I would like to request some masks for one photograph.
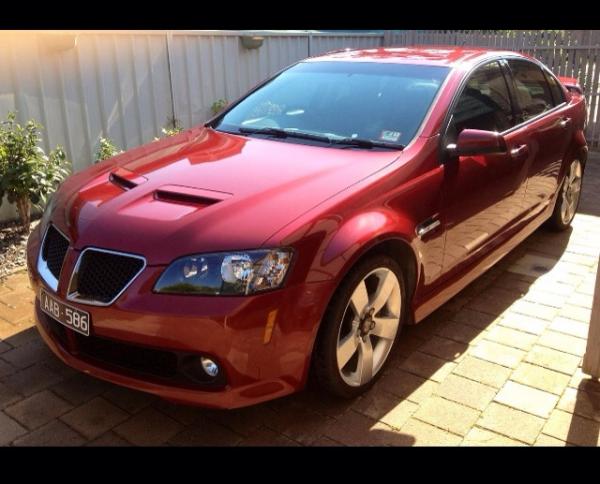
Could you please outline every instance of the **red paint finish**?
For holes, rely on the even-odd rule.
[[[566,165],[587,150],[583,136],[584,98],[568,94],[565,104],[540,118],[502,134],[498,144],[507,147],[501,152],[476,154],[477,147],[490,146],[490,136],[467,138],[474,152],[448,162],[443,143],[443,127],[452,102],[470,72],[484,61],[517,54],[497,51],[440,47],[339,52],[308,60],[318,61],[407,63],[450,66],[451,70],[415,139],[402,151],[374,151],[313,146],[227,134],[203,126],[136,148],[71,176],[59,189],[49,220],[71,239],[55,296],[63,300],[78,253],[89,246],[144,255],[148,266],[113,304],[103,307],[69,303],[92,314],[92,334],[133,345],[209,355],[221,364],[227,379],[224,388],[202,389],[173,385],[95,362],[67,350],[48,328],[38,310],[38,328],[49,347],[67,364],[103,379],[180,402],[223,408],[249,405],[297,391],[306,384],[312,350],[323,313],[339,282],[361,256],[384,241],[393,241],[410,280],[409,311],[417,323],[487,269],[550,216]],[[258,295],[240,297],[153,294],[152,287],[168,264],[183,255],[265,247],[292,247],[294,259],[283,288]],[[43,227],[35,229],[28,242],[28,267],[34,289],[45,287],[36,268]],[[271,341],[262,342],[270,312],[277,311]],[[418,238],[416,231],[431,219],[441,222],[435,229]],[[566,129],[560,125],[565,118],[573,120]],[[501,221],[493,219],[496,213],[506,214]]]

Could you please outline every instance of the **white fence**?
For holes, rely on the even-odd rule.
[[[201,123],[211,116],[211,106],[218,99],[234,100],[266,77],[303,58],[339,48],[366,48],[387,45],[439,44],[492,46],[526,51],[546,62],[557,74],[578,76],[584,87],[590,108],[587,140],[596,148],[600,137],[598,125],[598,95],[600,31],[568,31],[558,34],[516,31],[500,34],[484,34],[477,31],[420,31],[388,32],[384,35],[275,31],[263,32],[215,31],[130,31],[22,32],[0,32],[0,118],[5,118],[8,111],[17,110],[21,123],[32,117],[45,126],[45,149],[62,144],[76,171],[91,164],[101,136],[109,137],[121,148],[126,149],[151,141],[170,120],[176,117],[185,128]],[[246,49],[239,37],[252,34],[264,37],[264,44],[258,49]],[[15,217],[17,212],[5,202],[0,208],[0,221]]]

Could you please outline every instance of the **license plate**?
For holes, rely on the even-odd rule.
[[[40,304],[41,310],[65,326],[85,336],[89,336],[91,320],[89,313],[77,309],[62,302],[50,295],[44,289],[40,289]]]

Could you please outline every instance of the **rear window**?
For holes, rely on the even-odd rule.
[[[225,114],[214,127],[222,130],[234,132],[241,127],[258,128],[279,128],[323,135],[329,138],[358,138],[406,145],[415,135],[449,70],[448,67],[389,63],[325,61],[321,62],[302,62],[288,69],[247,97]],[[299,142],[291,138],[290,142]]]

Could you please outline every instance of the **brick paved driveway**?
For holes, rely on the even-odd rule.
[[[385,375],[366,396],[352,402],[335,401],[311,390],[252,408],[226,412],[172,405],[148,395],[121,388],[74,372],[57,360],[43,345],[32,322],[32,295],[25,272],[17,273],[0,284],[0,445],[427,445],[598,445],[600,441],[600,384],[581,375],[580,366],[585,347],[600,246],[600,156],[593,157],[588,164],[581,207],[570,232],[554,234],[541,229],[517,248],[511,255],[418,326],[407,328],[392,356],[393,360]]]

